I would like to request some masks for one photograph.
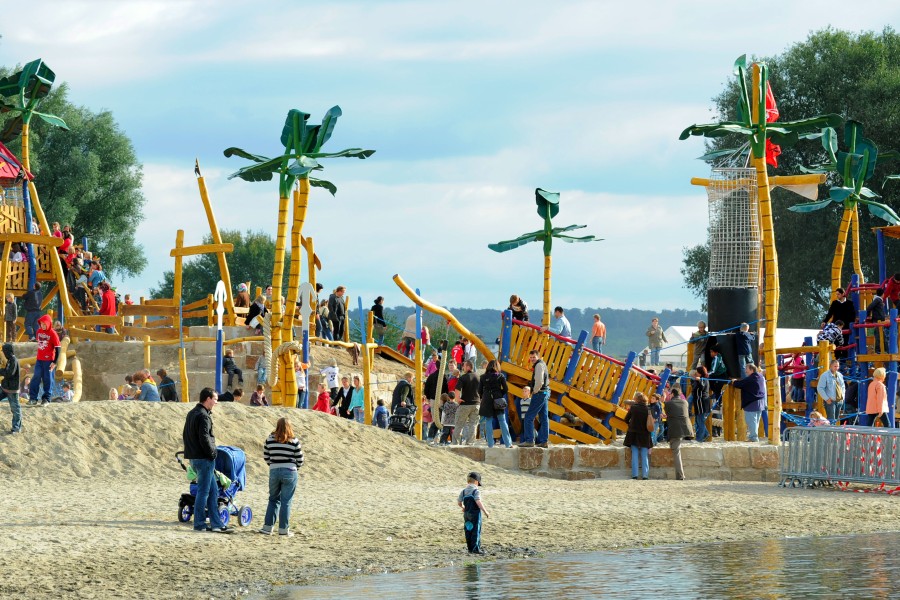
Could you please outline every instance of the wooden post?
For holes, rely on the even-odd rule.
[[[48,222],[41,206],[36,188],[33,181],[28,181],[28,188],[31,199],[33,211],[38,220],[38,224],[47,235],[51,234]],[[65,281],[65,276],[63,272],[59,255],[53,248],[47,247],[48,251],[48,257],[53,275],[60,290],[66,290]],[[68,294],[64,293],[60,293],[61,312],[67,318],[75,314],[69,300]],[[27,163],[23,157],[23,166]],[[30,223],[25,225],[30,228]]]
[[[227,302],[226,303],[226,311],[227,319],[225,319],[226,324],[230,326],[234,326],[236,316],[234,310],[234,302],[229,269],[224,252],[216,252],[217,259],[221,277],[225,285]],[[203,177],[199,175],[197,179],[201,198],[206,214],[211,234],[213,244],[221,244],[222,240],[209,199],[208,190]]]
[[[830,357],[832,345],[827,341],[823,340],[818,342],[818,367],[815,372],[809,371],[807,374],[808,381],[814,377],[818,378],[823,374],[829,370],[830,364]],[[815,405],[820,414],[825,415],[824,401],[821,396],[816,393]],[[811,411],[808,407],[806,416],[808,417]],[[810,369],[812,365],[808,364],[806,369]],[[811,357],[811,353],[806,356]],[[807,362],[810,362],[808,357]]]
[[[150,336],[144,336],[143,343],[144,341],[144,368],[150,370],[151,368],[151,353]]]
[[[186,357],[186,349],[182,346],[179,350],[179,360],[181,384],[181,402],[189,402],[189,384]]]
[[[374,314],[369,310],[367,314],[368,326],[368,339],[364,340],[362,346],[363,372],[364,402],[364,421],[366,425],[372,425],[372,392],[370,387],[371,383],[372,360],[368,345],[372,343],[372,330],[374,319]]]
[[[147,323],[147,316],[145,315],[141,315],[139,320],[135,323],[140,323],[139,327],[146,327]],[[145,302],[145,297],[140,297],[139,300],[139,304],[144,306]]]
[[[344,297],[345,311],[344,319],[343,338],[343,342],[350,342],[350,330],[349,307],[350,299],[349,294],[345,293]]]
[[[0,258],[0,296],[1,297],[5,307],[8,278],[10,242],[3,242]],[[8,339],[6,329],[7,325],[5,320],[3,321],[2,332],[3,336],[2,339],[4,342]],[[27,286],[27,277],[26,279],[26,288]],[[11,326],[15,327],[15,323]]]
[[[179,255],[175,255],[173,295],[173,299],[176,306],[180,304],[182,293],[183,256]],[[184,238],[184,230],[180,229],[176,233],[176,238],[175,249],[177,250],[183,248]]]

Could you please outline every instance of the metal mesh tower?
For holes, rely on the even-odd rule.
[[[709,289],[736,289],[757,288],[759,284],[759,272],[761,249],[761,237],[758,215],[757,182],[755,169],[749,168],[713,169],[707,189],[709,205],[710,239],[710,260]]]

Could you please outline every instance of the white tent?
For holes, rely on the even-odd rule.
[[[671,362],[676,367],[686,367],[688,346],[687,342],[692,334],[696,330],[696,326],[670,326],[663,332],[667,340],[660,354],[660,364]],[[806,337],[811,337],[815,345],[818,329],[793,329],[779,328],[776,333],[776,348],[785,348],[802,346]]]

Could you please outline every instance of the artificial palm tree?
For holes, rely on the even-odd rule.
[[[279,178],[279,211],[272,285],[272,346],[275,351],[285,341],[293,341],[293,309],[296,305],[299,287],[302,231],[305,222],[310,186],[326,188],[332,195],[336,194],[336,186],[328,181],[311,177],[311,172],[324,169],[318,162],[321,158],[350,157],[364,159],[372,155],[375,151],[353,148],[331,153],[321,152],[322,146],[329,140],[342,113],[338,106],[333,106],[325,115],[321,124],[313,125],[308,122],[310,115],[293,108],[288,112],[280,140],[285,149],[280,157],[270,158],[252,154],[233,146],[224,151],[225,157],[238,156],[251,160],[254,164],[241,168],[228,178],[236,177],[250,182],[269,181],[277,174]],[[286,305],[291,307],[288,318],[284,318],[281,294],[289,207],[291,195],[293,199],[293,222],[291,234],[291,261]],[[295,398],[297,393],[291,352],[280,355],[285,376],[283,386],[272,391],[282,404],[289,398]],[[273,361],[279,360],[278,352],[273,352]],[[276,372],[274,363],[270,372]]]
[[[765,286],[764,308],[765,328],[763,340],[763,360],[771,375],[767,378],[770,424],[769,439],[772,444],[780,443],[779,437],[781,413],[778,386],[778,377],[773,373],[777,362],[775,340],[777,325],[779,293],[778,266],[766,155],[767,141],[782,145],[792,145],[811,132],[819,131],[824,127],[836,127],[842,119],[834,114],[822,115],[802,120],[769,124],[766,118],[766,94],[768,87],[768,68],[765,63],[757,62],[752,64],[751,90],[748,94],[746,56],[741,56],[734,62],[734,72],[738,79],[740,94],[737,109],[737,121],[732,121],[690,126],[681,133],[680,139],[684,140],[693,135],[713,138],[736,134],[745,135],[749,140],[751,162],[756,171],[759,218],[762,233]]]
[[[587,225],[572,225],[565,227],[552,227],[552,218],[559,213],[559,193],[549,192],[537,187],[535,194],[538,215],[544,219],[544,226],[542,230],[524,234],[512,240],[504,241],[487,245],[490,249],[496,252],[504,252],[532,242],[542,242],[544,257],[544,277],[542,327],[549,327],[549,322],[551,301],[550,297],[551,287],[551,256],[553,239],[559,239],[568,243],[602,241],[593,235],[581,237],[576,237],[564,234],[573,230],[585,228]]]
[[[834,203],[844,207],[832,263],[831,280],[832,294],[840,286],[848,232],[852,226],[852,259],[854,272],[859,276],[860,282],[864,281],[861,266],[859,247],[859,205],[866,206],[870,214],[892,225],[900,224],[900,218],[890,206],[878,201],[882,197],[864,185],[874,176],[877,165],[885,160],[900,158],[900,154],[895,151],[879,153],[878,147],[870,140],[863,136],[863,125],[856,120],[849,120],[844,124],[843,138],[847,151],[838,150],[837,132],[831,127],[824,128],[819,134],[828,162],[805,171],[816,173],[835,173],[840,176],[842,185],[830,187],[829,197],[820,201],[806,202],[788,208],[793,212],[803,213],[819,210]],[[889,180],[900,176],[889,176]]]

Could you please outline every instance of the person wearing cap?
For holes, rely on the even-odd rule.
[[[237,288],[238,294],[234,299],[234,303],[235,307],[249,308],[251,304],[251,300],[246,283],[240,283]]]
[[[481,548],[481,533],[482,521],[481,517],[482,511],[487,519],[490,515],[482,501],[480,489],[481,483],[481,475],[477,472],[470,472],[467,477],[467,485],[460,493],[458,497],[458,506],[463,510],[465,537],[469,554],[486,554]]]

